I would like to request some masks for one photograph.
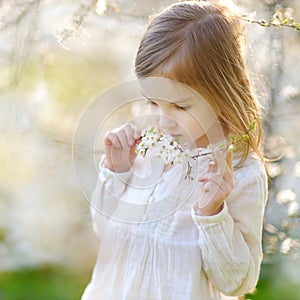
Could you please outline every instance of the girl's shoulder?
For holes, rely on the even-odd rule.
[[[268,178],[264,163],[261,160],[255,153],[250,153],[247,158],[242,164],[242,165],[235,168],[234,172],[235,182],[239,182],[243,181],[248,182],[260,180],[266,182],[267,182]],[[235,158],[237,159],[232,160],[234,165],[238,163],[239,159]]]
[[[265,205],[267,201],[268,195],[268,178],[264,163],[259,159],[256,155],[250,154],[243,164],[239,167],[234,170],[234,178],[235,186],[232,192],[228,198],[226,203],[236,203],[236,200],[246,197],[248,203],[259,203]],[[238,161],[236,159],[236,164]]]

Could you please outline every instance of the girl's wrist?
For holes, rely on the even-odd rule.
[[[113,172],[118,173],[124,173],[130,171],[131,167],[132,166],[124,166],[126,165],[116,167],[114,164],[110,163],[105,159],[104,159],[103,163],[103,167],[107,168],[108,169]]]
[[[204,216],[211,216],[219,214],[223,209],[224,207],[224,203],[223,203],[217,208],[213,208],[215,209],[209,208],[199,208],[195,210],[195,212],[197,215]]]

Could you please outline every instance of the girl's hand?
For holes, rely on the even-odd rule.
[[[226,159],[220,149],[217,148],[214,152],[214,156],[209,165],[208,171],[205,175],[198,178],[198,181],[203,182],[203,188],[201,194],[201,199],[199,202],[198,208],[196,208],[196,212],[201,215],[209,216],[210,215],[214,215],[218,213],[222,210],[224,201],[231,192],[234,187],[233,169],[232,162],[232,151],[228,150],[226,153]]]
[[[141,130],[135,127],[130,124],[126,124],[122,126],[106,133],[104,138],[105,154],[105,161],[104,163],[106,167],[115,172],[125,172],[129,170],[132,166],[134,160],[136,156],[135,149],[136,144],[139,142],[141,134]]]

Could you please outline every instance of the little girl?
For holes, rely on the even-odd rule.
[[[173,140],[168,144],[173,146],[176,139],[194,154],[194,160],[166,166],[159,157],[155,146],[147,151],[145,157],[137,156],[136,149],[141,140],[141,129],[129,123],[106,133],[104,140],[105,154],[100,164],[99,179],[92,197],[92,213],[95,230],[100,239],[99,253],[91,281],[82,296],[82,300],[98,300],[102,299],[117,300],[185,300],[236,299],[255,287],[258,279],[262,257],[262,226],[264,210],[267,198],[267,179],[261,147],[262,134],[260,109],[250,85],[243,51],[244,37],[239,16],[221,3],[209,1],[186,1],[171,5],[153,18],[144,34],[137,53],[135,68],[139,80],[154,78],[182,84],[196,92],[200,97],[177,97],[176,89],[170,89],[167,97],[154,97],[145,94],[155,119],[155,125],[160,133],[167,132]],[[195,117],[200,100],[205,98],[215,117],[207,128],[200,117]],[[146,218],[127,220],[118,217],[125,211],[133,216],[142,209]],[[99,213],[105,207],[112,205],[110,216]],[[220,144],[231,139],[236,150]],[[162,142],[163,134],[155,142]]]

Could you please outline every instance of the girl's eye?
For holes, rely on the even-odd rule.
[[[157,106],[157,103],[153,101],[149,100],[148,99],[146,103],[148,104],[146,105]]]
[[[190,105],[175,105],[175,108],[179,110],[188,110],[190,107]]]

